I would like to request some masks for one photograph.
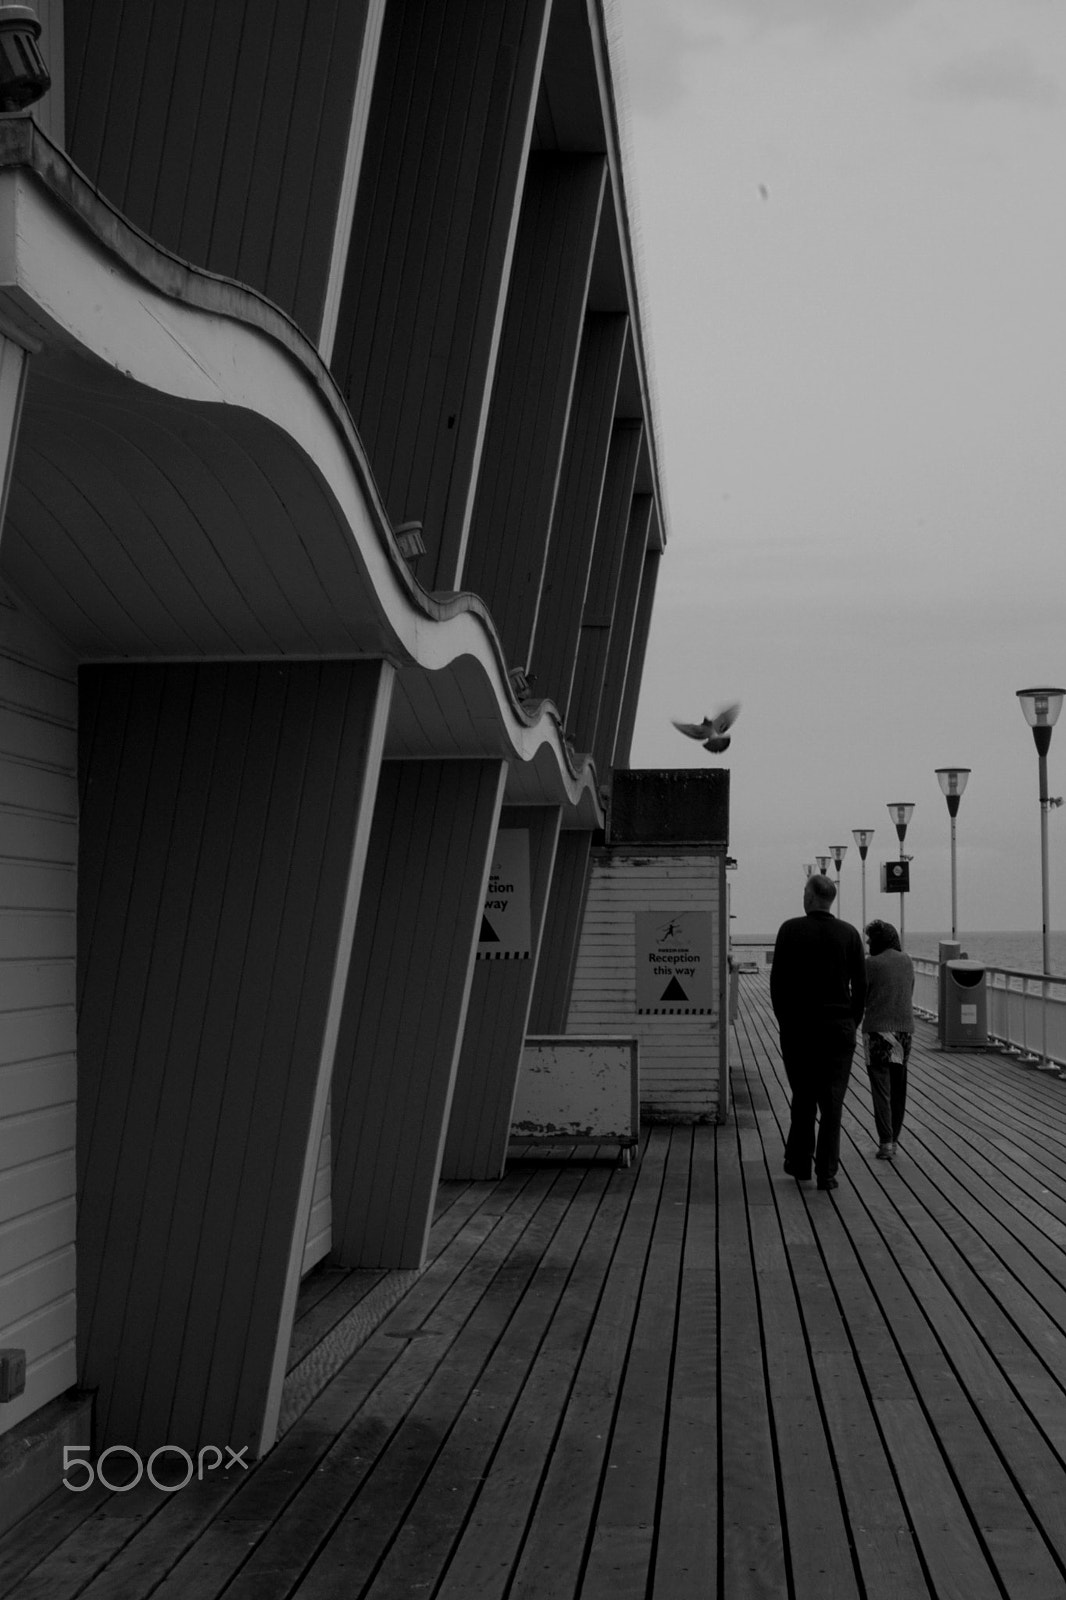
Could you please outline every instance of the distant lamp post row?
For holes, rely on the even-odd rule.
[[[957,908],[956,819],[961,798],[972,769],[957,767],[935,769],[941,789],[946,799],[950,820],[951,919],[951,941],[956,941],[958,921]]]
[[[1050,808],[1063,802],[1050,799],[1048,792],[1047,758],[1052,732],[1060,714],[1066,690],[1058,687],[1040,687],[1016,691],[1025,718],[1032,730],[1038,756],[1040,823],[1043,974],[1050,973],[1050,942],[1048,816]],[[961,799],[973,769],[961,767],[936,768],[936,775],[946,800],[950,821],[951,939],[956,942],[958,927],[957,890],[956,822]],[[808,879],[816,868],[822,876],[827,876],[831,857],[836,867],[837,915],[841,915],[841,869],[847,845],[830,845],[828,855],[821,855],[803,866]],[[914,810],[914,803],[892,802],[887,805],[899,839],[901,868],[906,862],[903,847],[907,829]],[[866,928],[866,860],[875,829],[853,829],[853,837],[858,848],[862,867],[862,929]],[[902,946],[904,935],[905,897],[900,891],[900,938]],[[901,883],[907,880],[901,872]]]
[[[1025,718],[1032,730],[1038,754],[1041,862],[1043,973],[1050,972],[1050,936],[1048,846],[1048,823],[1049,803],[1047,773],[1047,755],[1050,744],[1052,730],[1059,716],[1066,689],[1042,687],[1016,691]]]

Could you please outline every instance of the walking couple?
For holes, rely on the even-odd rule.
[[[836,891],[829,877],[813,873],[804,887],[804,915],[785,921],[777,934],[770,977],[771,1001],[779,1027],[783,1062],[791,1093],[790,1126],[785,1148],[785,1173],[803,1182],[815,1174],[818,1190],[836,1189],[842,1109],[860,1023],[862,1028],[881,1160],[895,1157],[905,1109],[908,1062],[913,1031],[913,963],[901,950],[899,935],[891,924],[875,920],[865,928],[870,955],[865,958],[858,930],[831,914]]]

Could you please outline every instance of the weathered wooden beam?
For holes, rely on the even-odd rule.
[[[530,158],[494,386],[462,584],[488,601],[510,665],[527,667],[561,467],[606,170],[602,156],[552,156],[541,154]]]
[[[394,524],[418,519],[427,548],[417,575],[432,590],[458,587],[487,413],[547,25],[549,0],[467,0],[458,26],[455,7],[421,0],[395,0],[387,9],[379,50],[378,83],[389,87],[372,102],[333,354],[332,368],[351,407]]]
[[[346,1266],[421,1266],[428,1236],[472,980],[491,849],[496,832],[506,770],[501,761],[385,762],[375,813],[369,861],[347,986],[333,1091],[333,1256]]]
[[[570,701],[564,712],[566,724],[578,750],[594,750],[597,726],[629,528],[635,480],[643,432],[640,422],[623,421],[614,425],[587,592],[582,618],[578,652]]]
[[[651,495],[637,495],[632,502],[602,690],[595,737],[592,748],[597,771],[606,782],[615,759],[619,725],[629,672],[629,663],[647,553],[648,536],[654,505]]]
[[[443,1178],[483,1179],[501,1176],[505,1165],[511,1114],[532,997],[532,989],[559,831],[560,812],[557,808],[509,807],[501,813],[500,828],[526,830],[529,842],[530,950],[528,958],[477,961],[459,1063],[442,1169]]]
[[[591,840],[591,834],[583,831],[565,831],[560,834],[546,909],[544,927],[527,1031],[536,1034],[553,1034],[565,1031],[588,882]]]
[[[337,1031],[392,674],[381,662],[323,664],[101,667],[82,672],[79,1008],[78,1266],[80,1382],[97,1391],[97,1440],[151,1451],[161,1444],[266,1447],[273,1438]]]
[[[661,554],[658,550],[648,550],[644,556],[639,592],[626,668],[625,685],[619,715],[612,765],[621,768],[629,766],[637,707],[650,627],[652,609]]]
[[[552,699],[561,710],[568,705],[613,423],[617,391],[628,328],[628,317],[618,314],[592,313],[586,318],[571,409],[565,453],[533,639],[529,675],[535,694]]]

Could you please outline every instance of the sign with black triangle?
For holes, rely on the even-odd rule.
[[[634,912],[634,939],[636,1006],[637,1014],[710,1015],[718,1010],[718,986],[716,924],[714,912],[669,908]]]
[[[477,949],[477,959],[529,959],[531,946],[529,830],[521,828],[498,829],[491,860]]]

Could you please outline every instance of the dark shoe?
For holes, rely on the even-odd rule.
[[[894,1142],[882,1142],[877,1152],[877,1159],[891,1160],[895,1157],[896,1149]]]
[[[812,1175],[810,1169],[803,1171],[796,1168],[791,1162],[786,1159],[784,1163],[784,1170],[785,1174],[801,1182],[809,1181]]]
[[[824,1178],[819,1176],[816,1186],[819,1191],[828,1191],[835,1190],[838,1186],[838,1179],[831,1177]]]

